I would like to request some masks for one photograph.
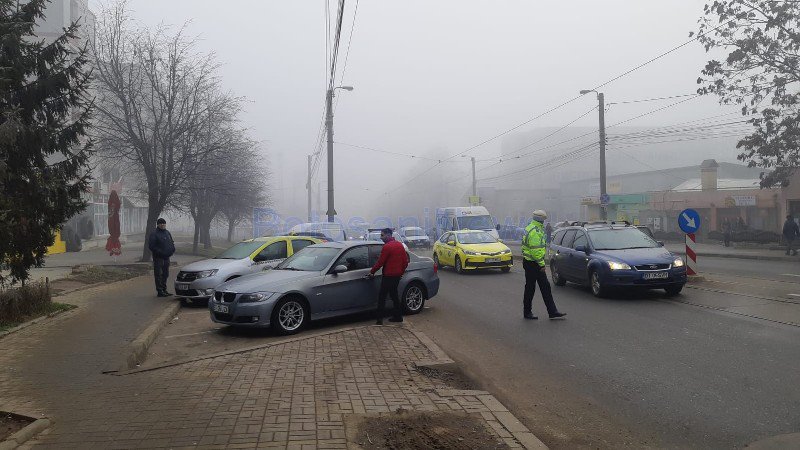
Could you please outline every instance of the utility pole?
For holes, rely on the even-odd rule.
[[[475,157],[471,157],[472,171],[472,196],[475,197],[477,196],[477,192],[476,167],[476,162]]]
[[[607,194],[606,177],[606,159],[605,155],[606,143],[606,139],[604,113],[604,93],[597,93],[597,95],[599,106],[599,138],[600,160],[600,185],[601,207],[600,206],[601,219],[605,221],[607,218],[607,205],[602,205],[602,199],[605,199]]]
[[[328,184],[328,201],[327,218],[328,222],[334,222],[334,218],[336,214],[334,206],[334,197],[333,148],[333,113],[332,108],[333,88],[329,88],[327,92],[326,107],[327,148]]]
[[[307,189],[307,218],[308,222],[312,222],[312,184],[311,186],[312,178],[312,155],[308,155],[308,168],[307,183],[306,187]]]

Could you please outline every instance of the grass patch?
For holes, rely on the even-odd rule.
[[[145,275],[151,271],[150,266],[137,264],[131,265],[109,266],[92,266],[84,269],[77,273],[74,273],[67,279],[87,284],[103,282],[112,282],[125,280]]]
[[[22,286],[0,291],[0,332],[16,327],[20,324],[38,317],[74,308],[74,305],[53,302],[49,286],[43,282],[35,282]]]

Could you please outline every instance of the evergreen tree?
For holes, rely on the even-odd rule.
[[[0,284],[26,280],[31,266],[42,266],[47,247],[53,244],[55,233],[66,220],[86,207],[80,195],[87,189],[89,181],[88,160],[92,144],[84,139],[92,103],[86,99],[88,80],[86,50],[76,48],[78,25],[73,23],[53,42],[45,42],[35,35],[35,22],[44,18],[43,13],[47,0],[30,0],[24,3],[13,0],[0,0],[0,267],[11,274],[0,275]]]

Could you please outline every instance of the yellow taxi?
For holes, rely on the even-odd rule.
[[[503,272],[509,272],[513,264],[513,258],[510,248],[486,231],[470,230],[445,232],[440,239],[435,242],[433,250],[433,259],[438,266],[452,266],[458,274],[466,270],[499,268]]]
[[[306,247],[324,241],[318,238],[309,236],[277,236],[275,237],[263,237],[245,240],[234,245],[213,258],[199,261],[184,266],[178,274],[175,283],[175,291],[178,296],[192,301],[199,300],[207,300],[213,293],[215,287],[234,278],[271,269],[288,257]]]

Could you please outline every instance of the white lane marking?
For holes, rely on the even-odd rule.
[[[794,297],[800,297],[800,294],[793,294],[791,293],[786,295]]]
[[[785,276],[800,277],[800,274],[783,274],[781,275]]]

